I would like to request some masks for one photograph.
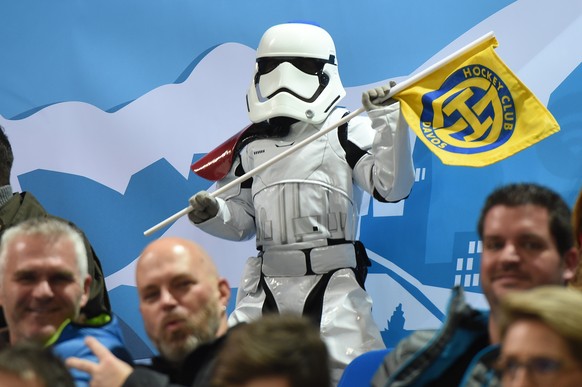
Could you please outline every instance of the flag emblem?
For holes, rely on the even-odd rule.
[[[458,153],[478,153],[496,148],[507,142],[512,135],[516,120],[515,106],[511,92],[503,81],[493,70],[481,65],[472,65],[463,67],[457,70],[446,79],[438,90],[426,93],[422,97],[422,111],[420,121],[422,133],[426,139],[436,146],[449,152]]]

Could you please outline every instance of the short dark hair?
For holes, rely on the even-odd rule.
[[[9,347],[3,348],[0,352],[0,372],[12,374],[24,379],[35,379],[43,382],[45,386],[56,387],[74,387],[75,385],[72,375],[61,358],[54,354],[50,348],[44,348],[40,346],[29,342],[25,342]]]
[[[10,177],[11,171],[13,164],[14,158],[12,150],[11,145],[5,132],[4,128],[0,125],[0,185],[8,185],[10,182]]]
[[[516,207],[530,204],[544,208],[547,210],[549,217],[549,229],[554,241],[561,256],[574,246],[574,242],[571,221],[571,211],[568,205],[561,196],[554,191],[544,186],[533,183],[514,183],[496,189],[488,196],[482,209],[478,223],[478,232],[480,237],[483,238],[484,223],[486,216],[492,207],[499,205],[510,207]]]
[[[315,386],[322,387],[330,387],[330,376],[328,352],[325,344],[321,338],[319,330],[314,323],[304,317],[287,315],[269,314],[251,323],[237,326],[228,335],[224,346],[217,359],[211,386],[216,387],[223,387],[241,385],[257,378],[266,377],[282,377],[289,381],[291,387]]]

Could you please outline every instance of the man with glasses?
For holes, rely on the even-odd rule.
[[[498,365],[503,387],[532,386],[547,386],[576,387],[582,384],[582,323],[582,293],[577,290],[556,286],[544,286],[527,291],[510,294],[502,301],[501,316],[502,349]]]

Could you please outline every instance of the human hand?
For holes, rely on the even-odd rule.
[[[216,199],[206,191],[201,191],[193,195],[189,200],[190,206],[193,208],[188,214],[189,219],[196,224],[201,223],[217,215],[219,209],[219,205]]]
[[[91,377],[90,387],[116,387],[121,386],[132,372],[133,368],[129,365],[115,356],[95,338],[89,336],[85,339],[85,343],[98,358],[99,364],[88,360],[72,357],[67,358],[65,362],[67,366],[73,368],[89,373]]]
[[[396,82],[390,80],[389,84],[366,91],[362,95],[362,103],[366,111],[377,109],[390,105],[398,101],[391,97],[387,99],[387,97],[392,87],[396,85]]]

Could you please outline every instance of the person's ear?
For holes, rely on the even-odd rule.
[[[83,294],[80,301],[80,307],[84,307],[87,303],[89,299],[90,291],[90,286],[92,281],[92,277],[89,275],[87,275],[83,282],[82,287],[83,285]]]
[[[575,276],[579,262],[579,256],[578,251],[574,246],[565,253],[563,258],[564,262],[564,267],[563,278],[566,283],[569,283]]]
[[[223,306],[225,311],[230,299],[231,293],[231,288],[228,282],[225,278],[219,278],[218,283],[219,299],[219,303]]]

